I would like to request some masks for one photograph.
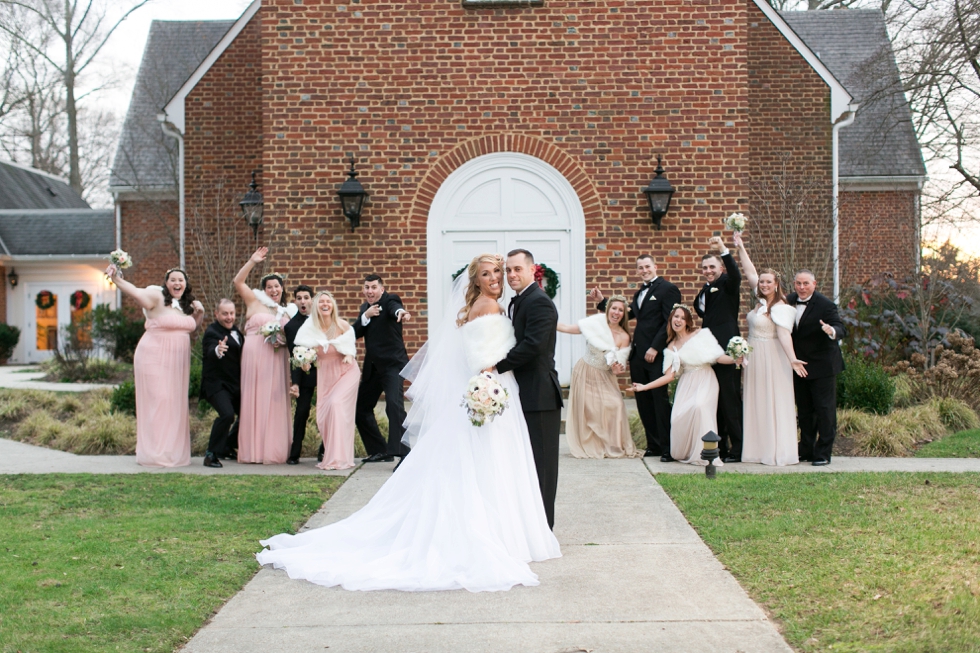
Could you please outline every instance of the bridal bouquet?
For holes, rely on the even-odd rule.
[[[308,373],[311,365],[317,366],[317,353],[315,349],[299,346],[293,348],[293,355],[291,362],[293,368],[302,369]]]
[[[725,227],[735,232],[740,233],[744,232],[747,220],[747,219],[742,213],[733,213],[724,220]]]
[[[112,265],[119,269],[129,269],[133,264],[131,256],[126,252],[120,249],[112,251],[108,257]]]
[[[509,393],[491,372],[483,372],[469,379],[467,390],[464,394],[461,406],[465,407],[469,419],[474,426],[481,426],[499,416],[508,405]]]
[[[752,352],[752,348],[745,339],[739,336],[734,336],[728,343],[726,350],[727,355],[736,360],[742,358]],[[736,363],[736,368],[740,368],[740,365]]]
[[[276,349],[284,343],[281,338],[282,329],[281,324],[275,321],[265,323],[259,330],[259,334],[262,335],[267,343],[272,345]]]

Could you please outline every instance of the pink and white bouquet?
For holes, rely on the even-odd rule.
[[[113,276],[117,270],[127,269],[133,266],[133,262],[131,256],[126,252],[120,249],[118,249],[111,252],[108,258],[110,265],[106,273],[109,276]]]
[[[742,213],[733,213],[724,220],[725,227],[735,232],[740,233],[744,232],[747,220],[747,219]]]
[[[509,394],[507,390],[499,381],[494,374],[487,372],[482,372],[470,378],[461,406],[466,408],[468,418],[474,426],[481,426],[497,417],[507,408],[509,400]]]
[[[752,352],[752,348],[745,339],[739,336],[734,336],[728,343],[726,350],[726,354],[737,361]],[[740,368],[740,364],[736,363],[736,368]]]
[[[315,349],[299,346],[295,346],[293,350],[293,355],[291,361],[292,367],[300,369],[308,373],[312,366],[317,366],[317,353]]]
[[[276,349],[285,343],[282,337],[282,327],[280,323],[276,321],[270,321],[263,325],[259,330],[259,334],[264,337],[266,343],[271,344]]]

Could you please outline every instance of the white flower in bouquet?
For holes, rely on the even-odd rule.
[[[468,382],[467,390],[464,394],[461,406],[466,408],[468,418],[474,426],[481,426],[485,423],[493,420],[496,416],[501,414],[508,405],[509,394],[493,373],[483,372],[471,378]]]
[[[129,269],[133,264],[131,256],[126,252],[120,249],[110,252],[109,259],[112,264],[119,269]]]
[[[302,369],[308,373],[311,365],[317,366],[317,353],[315,349],[297,346],[293,350],[293,355],[291,362],[293,368]]]
[[[728,343],[726,350],[727,355],[736,360],[744,357],[752,352],[752,348],[745,339],[739,336],[734,336]],[[736,369],[741,367],[736,363]]]
[[[284,344],[279,337],[281,335],[282,329],[281,325],[274,320],[263,325],[259,330],[259,334],[262,335],[267,343],[273,345],[273,347],[277,349],[280,345]]]
[[[733,213],[724,220],[725,227],[735,232],[742,233],[745,229],[747,219],[742,213]]]

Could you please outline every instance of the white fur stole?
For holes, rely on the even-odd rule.
[[[792,331],[794,326],[797,312],[796,308],[785,303],[781,302],[770,308],[770,315],[774,323],[778,326],[786,329]]]
[[[676,353],[669,346],[665,349],[663,370],[666,374],[668,369],[673,368],[676,373],[682,364],[688,368],[698,367],[714,364],[725,352],[720,346],[710,330],[702,328],[699,332],[688,340]]]
[[[599,313],[579,320],[577,323],[583,336],[592,347],[605,353],[606,364],[610,366],[617,362],[625,366],[628,360],[630,351],[630,347],[616,348],[615,340],[605,313]]]
[[[303,347],[312,348],[323,347],[325,351],[329,346],[333,346],[337,352],[344,356],[356,356],[356,342],[353,328],[348,329],[335,339],[328,339],[325,333],[315,326],[312,319],[307,319],[299,329],[294,340],[294,345]]]
[[[298,307],[292,302],[288,303],[285,307],[274,302],[263,290],[257,289],[253,289],[253,293],[258,301],[266,307],[276,310],[276,315],[277,319],[281,319],[285,315],[291,318],[298,312]]]
[[[504,359],[509,352],[516,344],[513,325],[504,314],[483,316],[475,319],[463,325],[461,331],[468,370],[473,374],[492,366]]]

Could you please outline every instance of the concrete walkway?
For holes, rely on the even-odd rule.
[[[767,617],[720,564],[639,460],[575,460],[564,452],[561,461],[556,533],[562,546],[563,558],[531,565],[542,581],[540,587],[516,587],[507,592],[474,594],[464,591],[409,593],[391,591],[353,592],[289,580],[285,572],[264,568],[183,649],[189,653],[297,651],[433,653],[492,652],[551,653],[585,651],[600,653],[650,651],[787,653],[791,651]],[[364,505],[390,475],[391,464],[372,464],[362,466],[306,525],[311,528],[341,519]]]
[[[36,380],[44,377],[48,374],[36,366],[32,365],[26,366],[0,366],[0,388],[27,390],[40,390],[62,392],[85,392],[98,389],[115,387],[110,384],[45,382]]]

